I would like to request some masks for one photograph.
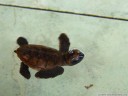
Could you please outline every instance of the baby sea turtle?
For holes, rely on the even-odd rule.
[[[35,77],[40,78],[52,78],[62,74],[64,71],[64,70],[62,66],[70,65],[69,66],[75,65],[81,61],[83,59],[84,55],[82,52],[77,49],[74,49],[69,51],[70,42],[69,39],[65,33],[61,33],[59,37],[59,51],[53,48],[47,47],[48,46],[38,45],[28,44],[28,42],[24,37],[20,37],[17,39],[17,43],[20,47],[14,51],[22,62],[21,63],[20,67],[20,71],[19,71],[21,75],[25,77],[27,79],[29,79],[31,76],[29,71],[29,67],[38,71],[35,75]]]

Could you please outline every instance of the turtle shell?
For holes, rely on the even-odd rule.
[[[40,45],[34,45],[28,44],[30,45],[25,45],[21,46],[16,50],[15,51],[20,59],[22,61],[27,65],[32,68],[38,70],[48,70],[56,67],[57,66],[61,66],[62,63],[63,65],[63,60],[61,52],[58,51],[58,50],[44,46]]]

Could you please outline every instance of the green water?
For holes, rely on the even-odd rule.
[[[88,17],[86,17],[71,15],[62,14],[49,12],[39,11],[23,9],[4,7],[0,7],[0,53],[1,51],[0,58],[0,96],[97,96],[102,93],[111,94],[128,93],[128,63],[127,65],[128,59],[127,60],[128,55],[128,22],[118,21]],[[50,79],[38,79],[34,77],[36,71],[30,69],[31,75],[31,79],[27,80],[20,75],[19,72],[20,65],[20,61],[17,57],[13,52],[18,46],[16,43],[16,39],[20,36],[26,37],[29,43],[36,44],[40,44],[44,45],[58,49],[58,37],[61,33],[65,33],[69,36],[71,44],[70,49],[77,48],[81,50],[86,56],[82,62],[75,66],[69,67],[68,66],[64,67],[65,70],[63,75]],[[89,85],[92,84],[94,85],[88,89],[84,87]]]

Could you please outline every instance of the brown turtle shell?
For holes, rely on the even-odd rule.
[[[25,45],[21,46],[16,50],[15,51],[20,59],[20,60],[24,62],[24,64],[28,65],[30,67],[39,71],[40,70],[48,70],[54,68],[58,66],[62,66],[64,63],[64,59],[62,55],[62,53],[55,49],[51,48],[41,45],[34,45],[28,44],[30,45]]]

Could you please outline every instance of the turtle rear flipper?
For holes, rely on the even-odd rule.
[[[53,78],[59,75],[61,75],[64,71],[65,70],[61,67],[55,67],[54,69],[48,70],[43,71],[43,70],[40,71],[35,74],[35,77],[40,78],[45,78],[45,79],[49,78]]]
[[[29,67],[22,62],[21,63],[20,70],[20,74],[27,79],[29,79],[31,76],[29,71]]]
[[[61,33],[58,39],[59,39],[59,50],[60,52],[65,53],[69,51],[70,42],[68,36],[66,34],[62,33],[62,35]]]
[[[17,39],[17,44],[20,46],[29,44],[28,43],[28,42],[24,37],[20,37]]]

